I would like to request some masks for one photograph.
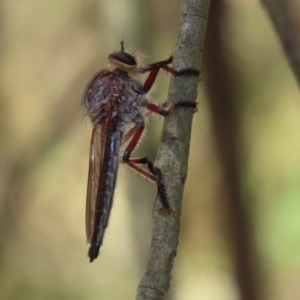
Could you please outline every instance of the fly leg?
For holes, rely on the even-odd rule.
[[[158,190],[158,195],[164,209],[164,215],[168,215],[171,212],[175,210],[169,203],[167,196],[166,190],[164,185],[162,182],[162,173],[160,169],[153,166],[153,164],[147,157],[135,158],[130,158],[140,139],[144,130],[144,124],[135,127],[135,133],[130,133],[132,134],[132,138],[130,142],[124,152],[123,157],[123,162],[143,176],[148,179],[152,182],[157,184]],[[146,170],[138,165],[147,165],[148,170]]]
[[[176,108],[181,108],[179,107],[186,108],[191,108],[192,110],[192,112],[197,112],[197,102],[193,102],[179,101],[180,102],[172,103],[164,103],[160,106],[152,103],[148,103],[146,107],[150,112],[158,114],[165,117],[166,116],[173,112]]]
[[[141,69],[140,71],[141,73],[150,72],[141,90],[137,90],[136,92],[140,94],[145,94],[150,90],[154,83],[158,74],[159,70],[162,69],[166,71],[174,76],[184,76],[188,77],[193,76],[200,77],[200,71],[190,68],[183,69],[179,71],[177,71],[172,68],[168,66],[173,61],[173,57],[172,55],[169,59],[155,63],[151,64],[146,67]]]
[[[157,184],[159,198],[162,204],[164,211],[164,215],[167,215],[171,212],[175,210],[169,203],[167,195],[165,186],[163,183],[163,176],[161,170],[153,165],[153,164],[147,157],[135,158],[130,158],[138,143],[143,133],[144,129],[144,124],[138,124],[129,131],[125,136],[123,140],[126,141],[130,140],[130,141],[124,152],[122,159],[124,163],[152,182]],[[196,109],[196,103],[182,102],[177,103],[171,103],[166,109],[162,107],[152,103],[147,104],[146,108],[153,113],[158,114],[162,116],[166,116],[172,112],[176,107],[182,107]],[[147,165],[148,169],[147,171],[139,165]]]

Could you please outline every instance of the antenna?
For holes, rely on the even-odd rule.
[[[123,36],[121,40],[119,37],[121,47],[121,51],[124,52],[124,38]]]

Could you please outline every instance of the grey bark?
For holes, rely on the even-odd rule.
[[[176,257],[180,224],[182,200],[184,186],[187,174],[187,167],[190,143],[191,129],[193,113],[188,109],[179,109],[166,118],[164,125],[161,144],[159,148],[155,165],[160,168],[163,174],[169,200],[171,204],[176,210],[168,216],[164,216],[160,213],[161,203],[156,199],[153,212],[153,230],[149,256],[145,272],[138,287],[136,300],[161,299],[168,300],[170,293],[170,283],[172,278],[175,258]],[[200,69],[200,64],[207,21],[208,11],[210,0],[183,0],[181,9],[180,24],[173,65],[174,69],[178,70],[190,67],[196,69]],[[197,95],[197,79],[193,78],[177,78],[171,78],[169,93],[169,101],[173,102],[184,101],[195,102]]]

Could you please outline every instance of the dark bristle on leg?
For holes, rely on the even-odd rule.
[[[175,103],[175,108],[191,108],[194,113],[198,111],[197,106],[198,103],[196,102],[191,102],[179,101]]]
[[[178,108],[176,107],[180,108],[178,107],[187,108],[191,108],[195,109],[196,108],[198,103],[196,102],[189,102],[179,101],[175,103],[175,107]]]
[[[166,191],[165,186],[162,182],[158,182],[157,187],[158,185],[158,191],[159,197],[163,207],[163,213],[165,216],[169,214],[170,212],[175,211],[174,207],[171,206],[167,198],[167,194]]]
[[[175,211],[174,207],[171,206],[168,200],[167,194],[165,186],[162,182],[162,178],[163,176],[161,170],[158,168],[154,167],[153,170],[154,173],[157,177],[157,182],[158,192],[159,198],[162,204],[163,208],[163,213],[165,216],[169,214],[170,212]]]
[[[185,68],[187,69],[183,69],[179,71],[175,71],[174,69],[174,76],[179,76],[177,77],[184,76],[188,77],[195,76],[197,77],[200,76],[200,71],[195,69],[189,68]]]

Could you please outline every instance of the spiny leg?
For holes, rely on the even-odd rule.
[[[135,133],[132,138],[129,144],[124,152],[123,158],[123,162],[136,171],[151,181],[157,184],[159,198],[163,206],[164,210],[164,214],[166,215],[170,212],[175,210],[169,203],[167,196],[166,190],[164,185],[162,182],[162,174],[160,169],[154,167],[152,162],[146,157],[136,158],[129,158],[136,147],[141,137],[144,130],[144,125],[139,126],[135,127]],[[147,166],[149,171],[146,170],[139,166],[140,164],[144,165],[145,163]]]
[[[123,140],[125,142],[131,139],[123,154],[123,162],[143,176],[153,182],[157,184],[159,197],[164,209],[164,214],[166,215],[175,210],[169,203],[167,196],[165,185],[162,182],[163,175],[160,169],[153,166],[153,164],[147,157],[135,158],[130,158],[138,143],[143,133],[144,129],[144,124],[142,124],[134,127],[126,134]],[[151,112],[162,116],[166,116],[170,113],[177,107],[182,107],[195,109],[197,104],[196,103],[181,102],[177,103],[172,103],[165,109],[158,105],[152,103],[148,103],[146,107]],[[147,165],[149,172],[138,165]]]
[[[163,214],[167,216],[170,212],[175,211],[175,208],[171,206],[168,200],[168,199],[165,186],[162,182],[162,174],[160,169],[159,168],[155,168],[153,167],[153,163],[146,157],[140,157],[142,158],[137,158],[129,159],[126,163],[125,159],[124,161],[127,165],[152,182],[157,184],[159,198],[162,204],[163,208]],[[146,170],[139,166],[139,164],[147,164],[149,171]]]
[[[194,113],[198,111],[197,108],[197,102],[192,102],[178,101],[180,102],[173,103],[169,103],[167,102],[160,105],[155,104],[151,103],[148,103],[146,107],[150,112],[158,114],[165,117],[166,116],[173,112],[176,108],[181,108],[179,107],[186,108],[191,108]]]
[[[190,68],[188,68],[177,71],[172,68],[168,66],[173,60],[173,56],[172,56],[166,60],[151,64],[144,68],[140,69],[140,73],[150,72],[143,86],[143,89],[137,92],[141,94],[145,94],[150,90],[153,85],[155,81],[159,71],[161,68],[163,69],[174,76],[184,76],[188,77],[193,76],[199,77],[200,75],[200,71]]]
[[[152,182],[156,183],[158,188],[158,195],[164,209],[164,215],[167,215],[171,212],[175,210],[169,203],[167,195],[165,186],[162,182],[163,175],[160,169],[153,166],[153,164],[147,157],[135,158],[130,158],[138,143],[143,133],[144,129],[144,124],[140,124],[142,125],[137,125],[130,129],[124,137],[122,142],[130,141],[124,152],[123,157],[123,162],[136,171],[148,179]],[[185,102],[180,102],[176,103],[171,103],[166,109],[158,105],[152,103],[148,103],[146,107],[150,112],[155,113],[162,116],[166,116],[178,107],[191,108],[195,111],[197,103]],[[147,165],[149,171],[148,171],[138,165],[146,165]]]

